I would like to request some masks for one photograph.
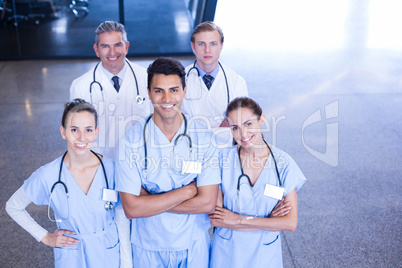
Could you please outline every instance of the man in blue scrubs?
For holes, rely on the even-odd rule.
[[[134,267],[208,267],[210,244],[209,230],[210,224],[207,214],[213,212],[216,204],[220,174],[217,150],[211,144],[212,135],[206,126],[181,113],[181,104],[186,94],[185,75],[184,67],[177,61],[169,58],[159,58],[148,67],[148,95],[154,107],[154,114],[132,127],[120,141],[116,162],[116,188],[119,192],[126,216],[132,220],[131,237]]]

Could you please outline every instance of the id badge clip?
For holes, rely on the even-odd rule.
[[[275,199],[280,200],[283,198],[285,190],[283,187],[273,186],[275,185],[266,184],[264,192],[264,195]]]
[[[118,198],[118,192],[116,190],[108,189],[104,188],[103,191],[103,200],[106,201],[117,202]]]
[[[183,161],[182,174],[190,173],[195,174],[200,174],[201,172],[202,167],[202,163],[198,161]]]

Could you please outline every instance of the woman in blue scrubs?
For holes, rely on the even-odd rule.
[[[266,143],[261,132],[261,127],[265,118],[259,105],[249,97],[241,97],[233,100],[227,108],[226,114],[236,145],[226,149],[221,154],[221,170],[222,180],[216,210],[210,217],[211,225],[216,227],[213,237],[210,267],[283,267],[282,260],[280,231],[295,231],[297,224],[297,191],[304,183],[306,179],[293,159],[286,153]],[[281,211],[282,204],[290,204],[291,208]],[[271,213],[275,207],[275,213]]]
[[[117,229],[114,219],[114,209],[107,210],[103,194],[107,181],[110,194],[105,199],[113,199],[114,179],[114,161],[93,153],[90,149],[97,136],[99,129],[97,122],[97,112],[91,104],[81,99],[76,99],[66,104],[62,119],[60,130],[62,138],[67,141],[67,150],[66,154],[43,166],[33,173],[15,193],[6,204],[6,210],[13,219],[39,241],[54,248],[55,267],[119,267],[119,241]],[[38,205],[44,205],[52,207],[48,212],[49,219],[57,223],[57,230],[51,234],[32,219],[24,208],[32,202]],[[59,179],[62,183],[56,183]],[[68,190],[68,197],[65,191]],[[104,169],[101,164],[102,160]]]

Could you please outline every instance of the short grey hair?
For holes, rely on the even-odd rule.
[[[96,33],[95,40],[95,44],[98,45],[99,39],[99,34],[101,34],[107,32],[121,32],[122,34],[123,41],[125,42],[129,41],[127,39],[127,34],[124,25],[118,22],[114,21],[104,21],[106,22],[102,22],[97,28],[95,32]]]

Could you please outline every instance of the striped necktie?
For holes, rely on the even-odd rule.
[[[120,88],[119,82],[119,80],[118,76],[114,76],[113,75],[112,80],[114,83],[114,88],[115,88],[118,93]]]
[[[203,80],[205,84],[208,89],[208,91],[211,87],[213,79],[213,76],[207,74],[203,76]]]

